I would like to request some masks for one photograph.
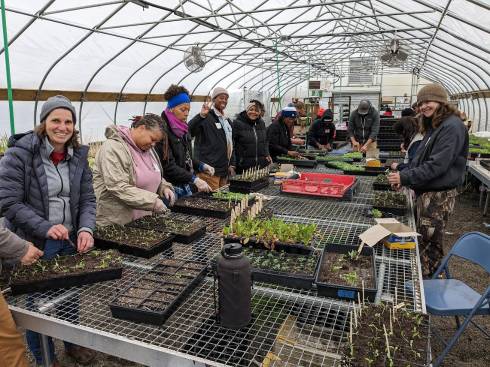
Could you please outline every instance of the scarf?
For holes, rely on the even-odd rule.
[[[164,112],[168,122],[169,127],[171,130],[179,139],[183,137],[188,131],[188,125],[180,120],[167,108]]]
[[[232,129],[230,124],[228,121],[228,119],[213,106],[212,108],[214,111],[224,131],[227,143],[227,156],[228,160],[230,159],[233,151]]]

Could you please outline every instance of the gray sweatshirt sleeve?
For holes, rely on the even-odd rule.
[[[28,244],[27,242],[8,230],[9,229],[0,228],[0,258],[19,260],[25,255],[28,249]]]

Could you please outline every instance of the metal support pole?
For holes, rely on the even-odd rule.
[[[39,334],[40,338],[40,343],[43,359],[43,363],[44,367],[50,367],[52,362],[50,359],[49,352],[49,345],[48,336],[47,336],[43,334]]]
[[[7,31],[6,19],[5,4],[5,0],[0,0],[1,6],[2,27],[5,59],[6,79],[7,83],[8,101],[9,109],[10,127],[11,135],[15,135],[14,109],[13,106],[13,95],[12,90],[10,69],[9,54]]]

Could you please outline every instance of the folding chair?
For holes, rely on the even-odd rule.
[[[490,302],[490,286],[487,287],[483,294],[480,294],[463,282],[457,279],[451,278],[449,270],[448,263],[452,256],[456,256],[472,262],[482,267],[490,274],[490,236],[484,234],[479,232],[469,232],[460,237],[453,246],[449,253],[443,260],[432,279],[423,281],[425,291],[426,307],[429,314],[440,316],[455,316],[457,327],[457,331],[447,343],[443,340],[445,348],[441,354],[437,357],[433,363],[434,367],[438,367],[457,341],[470,322],[481,331],[490,339],[490,334],[483,328],[472,321],[473,316],[478,315],[490,315],[489,300]],[[444,271],[446,278],[439,278],[439,275]],[[464,321],[461,325],[458,316],[464,317]]]

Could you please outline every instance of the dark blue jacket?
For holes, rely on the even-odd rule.
[[[315,147],[319,144],[324,145],[333,143],[336,128],[333,122],[333,112],[328,108],[324,113],[321,118],[316,119],[311,126],[307,134],[307,144]]]
[[[33,243],[43,250],[47,234],[52,225],[48,220],[49,216],[48,190],[46,174],[40,152],[42,141],[33,131],[12,136],[9,141],[9,148],[6,152],[4,158],[0,160],[0,215],[5,217],[6,226],[21,237]],[[70,179],[70,207],[74,233],[80,228],[85,227],[95,230],[96,201],[92,183],[92,174],[87,161],[88,147],[84,146],[73,150],[73,155],[69,161]]]

